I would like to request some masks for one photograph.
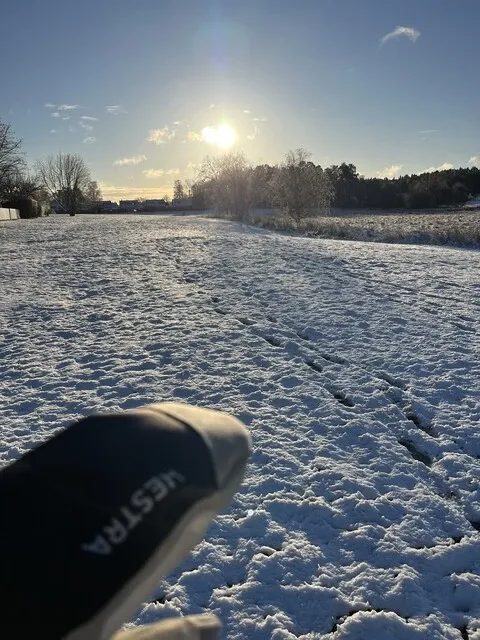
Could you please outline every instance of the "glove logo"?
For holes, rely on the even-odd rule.
[[[143,520],[146,515],[153,510],[155,504],[164,500],[172,491],[185,482],[185,477],[173,469],[167,472],[151,477],[139,488],[133,492],[127,504],[120,507],[117,516],[112,518],[102,529],[92,542],[82,544],[81,549],[87,552],[99,555],[110,555],[115,547],[125,542],[130,534]]]

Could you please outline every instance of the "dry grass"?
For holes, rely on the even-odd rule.
[[[343,215],[326,216],[304,219],[298,225],[288,217],[278,213],[251,213],[242,221],[249,224],[282,232],[288,232],[313,237],[376,242],[440,245],[461,247],[480,248],[480,212],[467,213],[463,212],[419,213],[352,215],[347,213]]]

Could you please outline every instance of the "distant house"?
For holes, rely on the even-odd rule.
[[[117,211],[120,206],[115,202],[109,201],[97,201],[93,202],[90,208],[94,211],[101,213],[107,213]]]
[[[176,208],[188,209],[192,207],[192,198],[177,198],[172,200],[172,206]]]
[[[168,206],[166,201],[163,199],[149,199],[144,201],[143,206],[144,204],[144,209],[149,210],[162,209]]]
[[[121,211],[130,212],[134,212],[143,209],[143,203],[138,200],[120,200],[119,205],[119,210]]]

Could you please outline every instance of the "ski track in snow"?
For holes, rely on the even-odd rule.
[[[182,401],[227,411],[242,419],[252,431],[254,451],[244,485],[227,514],[220,516],[184,564],[161,584],[133,621],[140,624],[173,615],[213,611],[221,617],[227,639],[304,638],[359,639],[480,639],[480,366],[479,362],[480,252],[444,248],[317,240],[284,236],[228,222],[191,217],[143,216],[84,216],[0,224],[0,254],[2,258],[0,370],[0,457],[4,465],[72,420],[89,412],[122,409],[162,400]]]

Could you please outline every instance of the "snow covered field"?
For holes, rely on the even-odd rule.
[[[244,486],[228,514],[221,516],[183,566],[162,585],[139,613],[136,624],[167,616],[211,610],[223,618],[226,639],[304,638],[399,640],[480,638],[480,252],[452,249],[291,238],[223,221],[193,217],[139,216],[78,216],[0,223],[1,280],[0,285],[0,463],[7,463],[69,421],[90,411],[126,408],[171,398],[233,412],[251,428],[255,449]]]

